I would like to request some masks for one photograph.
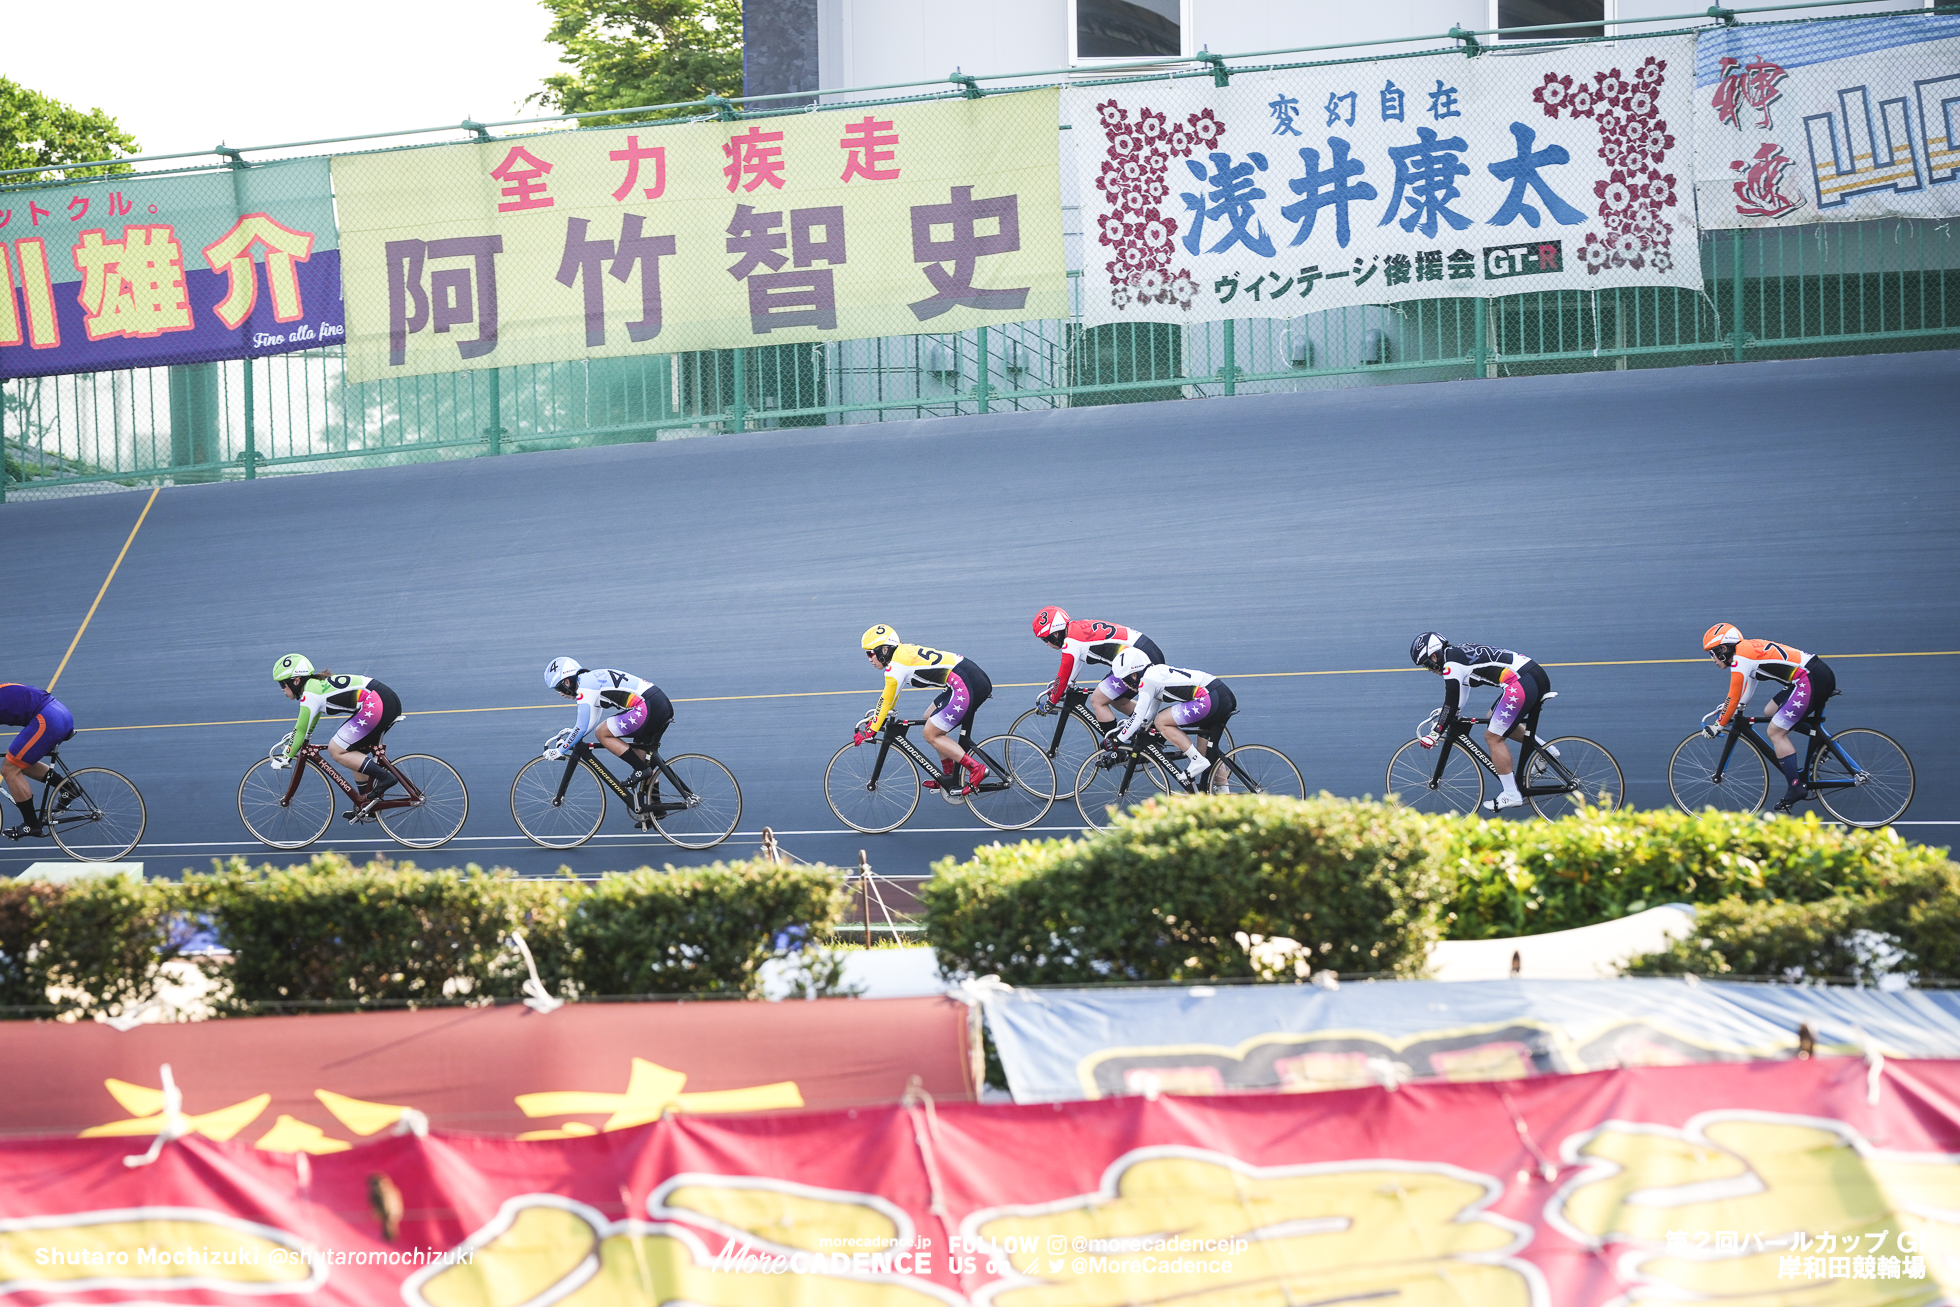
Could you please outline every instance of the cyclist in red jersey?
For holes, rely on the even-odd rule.
[[[1047,715],[1059,706],[1072,677],[1083,667],[1094,665],[1112,667],[1117,656],[1132,647],[1145,654],[1151,666],[1168,662],[1153,639],[1135,629],[1103,621],[1073,620],[1058,606],[1047,606],[1037,614],[1031,626],[1037,637],[1063,653],[1055,681],[1037,694],[1037,710]],[[1133,688],[1112,673],[1105,675],[1090,699],[1090,707],[1097,721],[1107,726],[1117,723],[1115,708],[1127,715],[1134,710]]]
[[[1716,661],[1731,671],[1729,692],[1716,721],[1703,727],[1706,735],[1718,735],[1746,705],[1759,679],[1777,682],[1785,687],[1774,696],[1767,733],[1789,786],[1774,810],[1789,813],[1796,803],[1812,797],[1802,783],[1803,757],[1789,736],[1808,717],[1821,716],[1825,702],[1837,691],[1834,672],[1820,657],[1778,642],[1744,638],[1735,625],[1719,622],[1705,631],[1703,647]]]

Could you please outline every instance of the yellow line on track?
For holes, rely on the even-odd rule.
[[[160,491],[160,486],[154,488],[110,570],[56,670],[45,688],[51,693],[91,621],[99,605]]]
[[[867,695],[881,693],[875,688],[699,697],[672,699],[674,703],[708,703]],[[83,731],[119,731],[286,724],[291,718],[278,718],[79,728]],[[1236,674],[1223,679],[1235,680],[1412,672],[1420,670],[1412,667],[1353,669]],[[405,713],[404,717],[533,711],[564,711],[563,703],[429,710]],[[1682,658],[1544,664],[1551,668],[1680,664],[1699,663],[1700,659]],[[1824,655],[1832,659],[1960,656],[1960,650]],[[1039,687],[1048,681],[999,684],[998,689],[1018,689]]]

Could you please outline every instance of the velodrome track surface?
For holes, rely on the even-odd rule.
[[[214,855],[267,856],[239,824],[237,778],[283,731],[293,711],[268,678],[285,651],[390,682],[411,713],[390,744],[445,756],[469,782],[472,814],[461,838],[419,862],[595,871],[706,860],[632,831],[616,804],[595,843],[562,855],[523,842],[508,811],[511,775],[572,712],[542,687],[542,666],[559,653],[653,677],[680,703],[668,748],[714,753],[738,775],[747,801],[740,833],[719,855],[750,853],[767,823],[797,855],[908,874],[997,837],[929,794],[906,831],[870,838],[843,831],[822,800],[820,773],[878,685],[853,641],[873,621],[978,660],[1001,688],[980,715],[981,734],[1005,730],[1056,664],[1027,628],[1042,603],[1143,628],[1177,661],[1231,677],[1242,704],[1234,735],[1285,749],[1315,790],[1379,794],[1387,758],[1441,694],[1435,678],[1406,669],[1406,644],[1420,628],[1520,649],[1553,666],[1546,732],[1594,735],[1618,755],[1635,805],[1664,806],[1671,748],[1722,695],[1726,675],[1697,655],[1700,632],[1718,618],[1832,656],[1844,691],[1831,720],[1885,729],[1906,745],[1919,774],[1908,822],[1960,822],[1960,767],[1947,745],[1958,656],[1841,657],[1960,650],[1960,426],[1953,409],[1960,354],[1927,353],[1275,395],[779,432],[163,489],[55,688],[84,728],[64,754],[131,775],[150,805],[143,857],[153,874],[207,866]],[[4,678],[47,684],[144,504],[147,492],[9,504],[0,509],[0,539],[12,576]],[[373,829],[336,825],[319,847],[392,850]],[[0,849],[0,874],[60,851],[32,840]],[[1946,827],[1907,825],[1906,835],[1946,843]],[[1050,833],[1073,829],[1072,804],[1043,822]]]

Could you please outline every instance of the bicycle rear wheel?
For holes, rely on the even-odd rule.
[[[849,827],[862,833],[885,833],[900,827],[918,807],[921,793],[920,775],[912,762],[894,749],[887,753],[883,770],[873,785],[872,773],[878,758],[878,746],[843,745],[828,763],[824,777],[825,797],[834,814]]]
[[[1883,733],[1859,727],[1836,733],[1813,765],[1813,777],[1820,782],[1856,782],[1848,788],[1816,789],[1815,795],[1830,814],[1850,826],[1866,828],[1884,827],[1902,816],[1912,799],[1915,781],[1912,766],[1903,748]]]
[[[1531,805],[1540,816],[1550,821],[1577,812],[1584,803],[1612,812],[1624,804],[1624,780],[1617,762],[1603,746],[1583,737],[1560,737],[1534,750],[1523,781],[1525,789],[1565,783],[1567,774],[1578,788],[1566,794],[1529,795]],[[1556,760],[1546,755],[1546,746],[1558,749]]]
[[[459,772],[442,760],[426,753],[389,758],[389,765],[414,785],[423,797],[411,807],[395,808],[378,807],[374,813],[382,829],[395,841],[409,848],[427,849],[441,846],[461,831],[468,813],[467,791]],[[397,790],[391,797],[401,798]]]
[[[261,842],[275,849],[294,850],[308,846],[325,833],[335,814],[335,789],[323,773],[311,763],[293,763],[301,772],[296,778],[286,768],[275,768],[268,757],[255,762],[241,780],[238,801],[241,819],[247,830]]]
[[[1441,814],[1479,811],[1484,791],[1483,771],[1476,759],[1460,748],[1452,747],[1440,778],[1435,777],[1436,761],[1433,750],[1423,749],[1417,741],[1411,740],[1395,752],[1388,767],[1386,784],[1388,794],[1399,795],[1403,805],[1419,812]]]
[[[558,787],[565,774],[566,761],[536,757],[527,762],[513,780],[510,802],[512,814],[521,832],[537,846],[565,850],[582,845],[600,830],[607,808],[607,790],[585,766],[574,764],[562,801],[558,796]]]
[[[1264,794],[1304,799],[1304,781],[1291,760],[1278,750],[1263,745],[1246,745],[1230,750],[1224,757],[1229,766],[1216,763],[1209,769],[1208,792],[1214,794]]]
[[[1031,826],[1045,816],[1055,800],[1057,784],[1054,768],[1041,746],[1017,735],[1006,734],[988,738],[975,746],[975,751],[990,771],[979,789],[968,797],[967,806],[981,822],[995,829],[1016,830]]]
[[[1082,763],[1099,748],[1100,738],[1078,717],[1071,714],[1065,723],[1060,744],[1050,759],[1059,792],[1054,796],[1058,802],[1072,799],[1074,779]],[[1029,710],[1015,720],[1008,733],[1029,742],[1045,756],[1054,739],[1055,725],[1053,719]]]
[[[1110,824],[1114,813],[1129,811],[1141,803],[1170,793],[1173,783],[1159,763],[1144,755],[1127,755],[1108,765],[1103,764],[1099,755],[1093,755],[1081,765],[1076,778],[1075,802],[1086,826],[1092,830],[1106,829]]]
[[[664,759],[664,768],[642,787],[641,803],[676,803],[684,796],[675,793],[667,773],[671,772],[687,789],[686,807],[653,817],[654,824],[669,841],[682,848],[696,850],[711,848],[726,840],[736,830],[742,811],[741,789],[730,771],[718,761],[705,755],[688,754]]]
[[[110,769],[90,768],[70,772],[49,797],[46,818],[56,843],[71,856],[81,861],[102,862],[117,861],[137,846],[146,824],[146,810],[139,792],[127,778]]]
[[[1726,736],[1709,737],[1697,731],[1679,743],[1671,759],[1668,774],[1671,794],[1677,806],[1690,815],[1708,807],[1723,812],[1749,813],[1761,810],[1768,798],[1769,770],[1759,751],[1739,738],[1724,765],[1721,753],[1728,743]],[[1719,764],[1723,768],[1718,779],[1715,773]]]

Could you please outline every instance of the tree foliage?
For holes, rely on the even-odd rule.
[[[561,60],[576,70],[546,78],[543,88],[528,100],[567,113],[696,101],[710,94],[733,97],[743,93],[741,0],[542,0],[556,19],[546,39],[565,48]]]
[[[0,170],[53,166],[140,153],[140,145],[100,108],[81,111],[0,76]],[[126,164],[95,169],[65,172],[66,179],[130,171]],[[19,185],[41,179],[25,175],[0,178],[0,184]]]

